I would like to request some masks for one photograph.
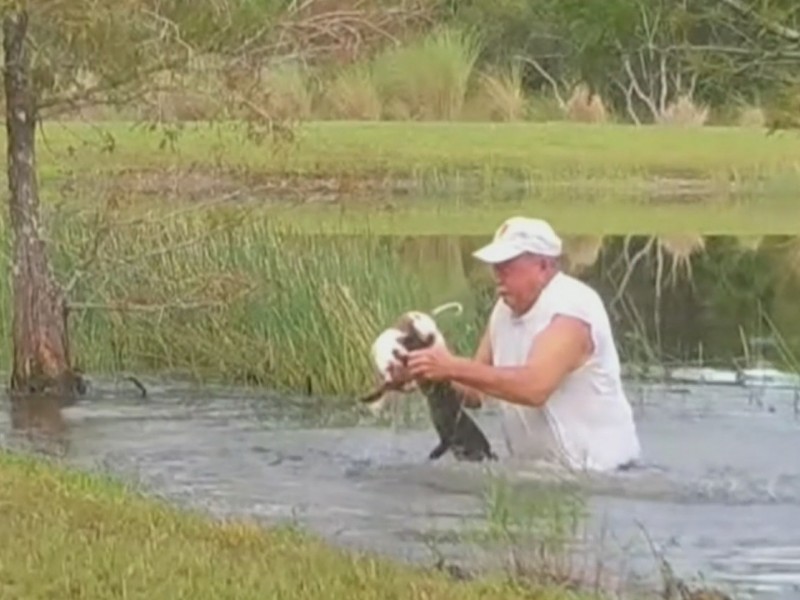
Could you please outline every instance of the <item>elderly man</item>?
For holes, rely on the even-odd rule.
[[[499,226],[492,242],[475,252],[473,256],[493,267],[499,298],[492,310],[488,325],[473,359],[453,355],[447,348],[426,349],[410,353],[406,376],[451,381],[463,390],[467,405],[479,406],[483,397],[491,397],[500,402],[506,439],[511,454],[518,457],[554,459],[572,468],[606,471],[628,466],[639,457],[640,447],[631,409],[622,387],[618,355],[607,312],[599,295],[588,285],[560,271],[561,240],[546,221],[514,216]]]

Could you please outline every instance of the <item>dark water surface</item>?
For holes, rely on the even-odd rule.
[[[754,242],[721,237],[699,239],[704,248],[685,262],[676,248],[696,248],[698,239],[672,240],[661,258],[633,259],[649,239],[609,239],[570,258],[580,275],[598,286],[610,306],[628,375],[625,383],[640,429],[646,464],[629,472],[587,478],[573,483],[589,494],[590,518],[581,531],[590,572],[600,556],[611,577],[653,578],[658,570],[642,527],[682,578],[702,577],[724,586],[733,586],[743,598],[800,598],[800,423],[794,351],[798,341],[794,247],[792,238],[765,238]],[[440,534],[437,551],[467,566],[502,560],[502,554],[483,555],[451,534],[486,525],[485,489],[491,475],[485,466],[455,464],[449,456],[434,464],[425,457],[436,441],[432,428],[382,426],[356,408],[345,410],[338,426],[321,426],[336,410],[322,400],[290,399],[263,392],[147,380],[150,396],[141,400],[129,383],[97,380],[85,402],[38,419],[60,435],[61,442],[36,441],[39,450],[59,450],[71,464],[98,466],[138,479],[156,493],[223,515],[253,515],[267,519],[295,519],[341,544],[429,563],[436,557],[427,539]],[[430,258],[431,280],[441,285],[443,298],[474,282],[465,255],[477,240],[429,240],[413,259]],[[490,470],[506,476],[522,490],[565,476],[547,465],[515,464],[505,453],[497,413],[490,408],[476,415],[503,459]],[[7,411],[0,422],[4,444],[29,447],[32,441],[13,429]],[[442,277],[452,272],[448,260],[462,263],[458,277]],[[625,293],[614,299],[624,282]]]

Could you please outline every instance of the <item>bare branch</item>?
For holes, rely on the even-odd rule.
[[[180,302],[161,304],[146,304],[121,302],[109,303],[75,302],[67,304],[70,311],[80,311],[97,310],[115,312],[161,313],[172,310],[183,311],[189,311],[213,308],[226,308],[230,302]]]
[[[633,86],[631,83],[626,87],[621,80],[615,78],[614,82],[622,91],[625,97],[627,111],[633,121],[638,126],[642,124],[637,114],[633,105],[632,95],[633,93]]]
[[[540,74],[543,77],[549,82],[553,90],[554,95],[559,105],[562,110],[566,107],[566,103],[561,95],[559,91],[557,82],[555,80],[535,59],[517,54],[514,59],[520,60],[529,64],[535,68]]]
[[[756,13],[754,9],[748,6],[741,0],[720,0],[725,4],[731,7],[744,15],[753,17],[774,33],[784,38],[793,42],[800,42],[800,31],[770,20]]]
[[[630,79],[631,86],[639,98],[650,110],[655,120],[659,117],[659,112],[652,99],[643,92],[639,84],[630,62],[630,58],[626,55],[623,60],[623,64]]]

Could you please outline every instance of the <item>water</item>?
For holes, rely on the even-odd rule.
[[[691,580],[697,573],[724,587],[734,586],[740,597],[773,599],[800,598],[800,424],[797,393],[789,376],[775,385],[743,378],[742,360],[752,366],[757,358],[768,359],[783,370],[797,338],[789,316],[795,279],[776,267],[775,248],[785,248],[785,239],[762,242],[774,254],[769,262],[752,252],[732,256],[730,239],[706,240],[707,255],[694,261],[692,281],[678,277],[653,299],[652,262],[628,279],[628,292],[641,316],[635,320],[622,301],[611,305],[624,356],[629,362],[648,353],[637,332],[657,338],[660,353],[674,358],[670,378],[628,377],[625,385],[634,408],[645,455],[645,465],[629,472],[588,478],[575,482],[589,493],[590,518],[581,530],[586,571],[593,573],[602,556],[607,579],[653,580],[657,567],[643,529],[680,576]],[[484,467],[454,463],[449,457],[432,464],[425,458],[437,440],[431,428],[381,427],[356,408],[339,418],[340,426],[318,426],[338,413],[321,399],[291,398],[221,387],[200,387],[159,380],[146,381],[151,395],[142,400],[130,384],[97,380],[87,400],[60,412],[36,413],[56,439],[32,440],[13,428],[7,413],[0,420],[3,443],[61,453],[74,465],[105,468],[141,482],[153,492],[221,515],[249,515],[268,520],[294,519],[340,544],[386,553],[401,559],[431,563],[439,553],[467,568],[495,564],[505,555],[481,552],[452,534],[486,526],[486,505],[482,498],[489,476]],[[503,460],[491,469],[507,476],[519,489],[541,490],[544,482],[565,477],[546,465],[516,465],[506,457],[496,412],[490,409],[476,415]],[[619,259],[622,240],[611,240],[583,273],[610,299],[625,267]],[[439,278],[445,296],[454,292],[453,279]],[[717,384],[696,382],[699,374]],[[712,366],[698,372],[698,362]]]

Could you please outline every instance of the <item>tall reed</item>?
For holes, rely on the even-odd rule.
[[[405,310],[430,308],[435,299],[420,276],[401,260],[396,241],[373,236],[305,235],[270,223],[268,214],[229,206],[207,210],[176,211],[169,218],[164,211],[137,220],[118,217],[108,226],[96,256],[90,252],[99,229],[93,216],[81,213],[63,214],[48,223],[49,246],[58,278],[66,283],[83,263],[89,264],[70,292],[73,309],[70,325],[75,357],[88,373],[117,371],[175,374],[240,383],[252,383],[277,389],[337,395],[359,393],[374,384],[368,348],[375,335]],[[10,340],[10,291],[6,277],[0,285],[0,305],[5,316],[0,321],[0,335]],[[476,328],[459,323],[452,333],[455,347],[471,347]],[[1,349],[4,364],[10,365],[10,346]],[[8,226],[3,222],[3,242],[8,243]]]
[[[469,83],[479,53],[480,45],[478,39],[471,33],[448,29],[442,29],[415,42],[391,49],[375,58],[372,67],[373,79],[380,95],[388,118],[442,119],[447,120],[460,118]]]

